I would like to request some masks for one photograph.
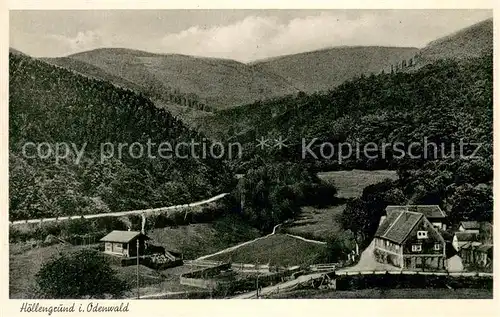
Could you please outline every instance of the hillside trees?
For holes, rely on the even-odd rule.
[[[242,200],[242,212],[244,217],[253,225],[263,231],[268,231],[272,230],[273,226],[278,224],[297,215],[300,211],[300,206],[311,204],[319,200],[330,199],[331,202],[335,199],[336,189],[333,184],[326,184],[322,183],[313,172],[296,163],[269,163],[258,167],[250,169],[241,181],[239,188],[239,194]]]
[[[88,78],[25,56],[11,55],[9,57],[9,111],[9,124],[10,218],[14,220],[32,218],[91,213],[163,206],[186,203],[193,199],[198,200],[218,194],[234,186],[234,181],[229,170],[221,160],[211,158],[201,159],[199,154],[182,158],[149,157],[145,150],[141,156],[131,154],[127,147],[119,155],[117,145],[138,143],[145,148],[147,143],[158,144],[165,142],[174,145],[183,142],[200,142],[204,136],[187,128],[183,123],[166,111],[157,107],[141,94],[116,87],[107,82]],[[83,155],[77,163],[74,153],[59,162],[55,162],[53,157],[42,158],[34,155],[34,146],[29,158],[23,154],[23,147],[27,142],[44,143],[53,147],[58,143],[73,144],[79,149],[84,148]],[[103,144],[110,144],[115,152],[103,159]]]

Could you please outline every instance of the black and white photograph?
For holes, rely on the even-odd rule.
[[[127,312],[138,301],[251,299],[493,299],[493,62],[494,14],[493,9],[269,9],[9,10],[8,103],[8,296],[18,304],[17,312],[61,315],[73,312]],[[91,300],[88,306],[65,301],[50,307],[46,300]]]

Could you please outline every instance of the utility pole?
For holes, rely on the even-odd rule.
[[[258,260],[255,266],[256,272],[256,299],[259,299],[259,265],[259,261]]]
[[[136,247],[137,245],[137,250],[136,254],[137,258],[136,275],[137,279],[137,299],[140,299],[139,282],[139,237],[137,240]]]

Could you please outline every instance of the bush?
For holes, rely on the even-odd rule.
[[[44,264],[36,276],[36,280],[45,298],[82,298],[86,296],[90,296],[94,298],[104,298],[106,294],[114,297],[122,295],[124,291],[129,290],[129,285],[125,282],[116,277],[116,274],[105,257],[100,253],[90,249],[85,249],[69,254],[63,254],[57,258],[53,258]]]

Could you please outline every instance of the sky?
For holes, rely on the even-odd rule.
[[[370,45],[412,47],[423,47],[431,41],[478,22],[492,17],[492,10],[282,10],[157,10],[45,11],[10,11],[10,46],[34,57],[57,57],[102,47],[123,47],[158,53],[171,53],[232,59],[244,62],[276,56],[303,52],[336,46]]]

